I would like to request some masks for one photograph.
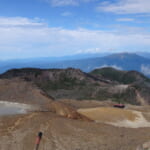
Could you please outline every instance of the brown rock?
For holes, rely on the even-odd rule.
[[[75,119],[89,121],[93,121],[88,118],[78,113],[75,108],[72,107],[68,105],[61,102],[58,102],[54,101],[50,103],[49,107],[51,111],[61,116],[66,117],[70,119]]]

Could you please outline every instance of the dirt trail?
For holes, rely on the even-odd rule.
[[[0,145],[0,150],[33,150],[35,145],[35,139],[39,131],[43,131],[43,138],[40,145],[40,150],[135,150],[138,145],[142,144],[147,141],[149,141],[150,135],[150,128],[129,129],[125,128],[121,128],[115,127],[111,125],[107,125],[102,123],[98,124],[93,122],[84,121],[68,119],[63,117],[60,117],[54,114],[49,112],[40,113],[36,112],[38,113],[33,113],[24,115],[20,115],[4,117],[0,117],[0,125],[1,125],[0,129],[6,132],[2,132],[1,136]],[[8,129],[10,130],[5,130]]]

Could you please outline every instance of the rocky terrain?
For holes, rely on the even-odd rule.
[[[102,101],[107,100],[111,100],[116,102],[127,103],[142,105],[146,105],[150,103],[150,79],[139,73],[135,71],[128,71],[130,72],[116,70],[111,68],[97,69],[89,73],[85,73],[78,69],[68,68],[70,69],[35,69],[27,68],[25,69],[16,69],[10,70],[0,76],[1,80],[5,79],[10,80],[14,80],[14,78],[18,78],[23,80],[26,82],[34,84],[48,96],[52,97],[55,99],[75,99],[80,100],[89,99],[87,100],[93,99]],[[3,99],[3,94],[0,94],[0,99]]]
[[[35,140],[39,131],[43,133],[42,141],[41,141],[39,149],[46,150],[144,150],[149,148],[150,134],[150,117],[149,96],[148,89],[149,91],[149,79],[142,75],[136,72],[125,72],[119,71],[122,75],[119,80],[118,78],[115,79],[111,77],[114,75],[106,76],[104,72],[102,75],[103,70],[96,70],[88,74],[78,70],[70,68],[71,69],[54,69],[50,70],[32,69],[27,69],[11,70],[0,76],[0,101],[10,102],[30,105],[34,108],[25,114],[0,115],[0,133],[1,137],[0,144],[0,150],[26,150],[24,149],[33,150],[35,147]],[[113,108],[113,105],[120,101],[125,103],[125,111],[117,108]],[[111,72],[119,72],[116,70],[112,70]],[[106,68],[107,71],[110,71],[110,68]],[[129,73],[129,77],[125,75]],[[129,82],[124,82],[124,79]],[[130,104],[139,104],[137,105],[132,105]]]
[[[16,78],[12,78],[14,79],[0,79],[0,99],[2,100],[14,102],[26,103],[33,104],[45,104],[54,98],[48,96],[40,89],[30,82],[27,82],[22,79]]]
[[[62,117],[57,114],[50,112],[34,112],[29,114],[21,115],[16,115],[10,116],[0,117],[0,134],[1,132],[0,149],[3,150],[26,150],[24,149],[33,150],[35,147],[35,140],[39,131],[41,131],[43,134],[39,149],[46,150],[104,150],[146,150],[144,149],[138,149],[146,145],[145,143],[150,142],[150,127],[131,128],[129,127],[119,127],[101,122],[97,123],[92,121],[86,120],[81,120],[73,119]],[[81,104],[84,105],[84,100]],[[150,116],[147,116],[147,119],[150,118]],[[142,108],[143,112],[145,110]]]

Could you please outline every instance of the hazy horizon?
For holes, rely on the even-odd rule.
[[[136,54],[140,56],[142,56],[139,54],[144,54],[144,57],[148,58],[150,58],[149,56],[150,54],[150,52],[141,51],[133,52],[124,51],[120,52],[94,52],[78,53],[68,55],[56,56],[38,56],[40,57],[29,56],[22,58],[1,58],[0,61],[10,61],[8,60],[12,61],[15,60],[13,61],[18,60],[25,60],[32,59],[30,60],[34,59],[32,60],[37,59],[43,59],[50,58],[56,60],[54,59],[58,60],[56,59],[60,60],[58,59],[68,60],[66,59],[73,60],[74,58],[77,59],[92,58],[97,57],[102,57],[111,55],[126,54]],[[146,54],[149,54],[147,57],[146,56]],[[78,57],[79,55],[79,58]]]

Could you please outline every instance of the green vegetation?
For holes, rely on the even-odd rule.
[[[77,83],[76,84],[76,79],[74,78],[70,78],[64,77],[66,78],[62,78],[58,81],[54,81],[48,80],[44,83],[37,83],[38,87],[39,86],[46,91],[49,90],[53,90],[64,89],[68,89],[68,90],[73,88]]]
[[[113,68],[103,68],[101,69],[97,69],[91,72],[90,74],[100,78],[102,78],[113,81],[116,81],[123,84],[129,84],[139,81],[137,82],[142,81],[150,82],[150,79],[146,77],[140,73],[135,71],[129,71],[129,72],[117,70]]]
[[[112,81],[116,81],[121,82],[122,76],[123,78],[124,73],[125,72],[121,71],[111,68],[104,68],[100,69],[97,69],[91,72],[91,73],[89,74],[94,75],[108,79]]]

